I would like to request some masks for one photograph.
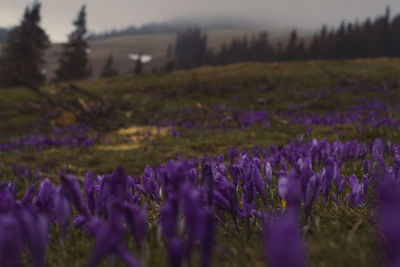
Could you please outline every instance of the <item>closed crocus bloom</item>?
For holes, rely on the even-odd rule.
[[[265,161],[264,169],[266,177],[267,185],[270,186],[272,181],[272,169],[270,161]]]
[[[53,200],[56,219],[58,225],[60,229],[62,239],[66,238],[65,237],[67,228],[69,224],[70,219],[72,216],[73,212],[71,204],[66,197],[62,187],[58,187],[55,191],[53,195]]]
[[[24,243],[22,230],[20,225],[18,221],[15,216],[11,215],[1,215],[0,218],[0,266],[14,267],[15,266],[17,267],[22,266],[21,261],[21,255],[24,248]]]
[[[79,182],[72,176],[67,175],[63,174],[60,174],[61,184],[62,187],[65,195],[68,200],[75,205],[79,213],[85,216],[87,215],[87,212],[86,207],[84,203],[83,198],[79,184]]]
[[[278,180],[278,194],[281,199],[286,201],[288,190],[289,179],[286,177],[280,176]]]
[[[15,203],[14,198],[10,190],[5,190],[1,192],[0,193],[0,214],[4,214],[9,213],[12,209]]]
[[[307,184],[306,192],[304,202],[304,210],[306,218],[310,217],[314,200],[318,190],[318,188],[320,184],[320,175],[318,174],[314,174],[309,180]]]
[[[273,267],[290,267],[297,266],[299,267],[306,266],[306,255],[304,242],[297,228],[297,214],[294,212],[286,212],[275,218],[267,217],[265,221],[264,243],[265,247],[265,253],[269,264]]]
[[[228,157],[230,161],[231,164],[233,164],[235,158],[237,153],[237,148],[232,146],[231,146],[228,153]]]
[[[187,176],[189,181],[194,184],[197,184],[198,180],[198,172],[196,168],[192,168],[186,171],[186,176]]]
[[[35,205],[38,211],[42,213],[46,213],[50,217],[53,212],[53,203],[52,198],[54,190],[54,187],[50,181],[50,180],[46,179],[41,182],[40,187],[38,191],[36,196]]]
[[[202,197],[200,190],[196,187],[189,183],[182,186],[180,193],[181,198],[180,199],[180,204],[182,208],[183,213],[185,217],[188,235],[190,242],[194,242],[194,240],[198,238],[197,225],[199,222],[199,217],[198,213],[203,207]]]
[[[168,254],[170,261],[170,265],[173,267],[178,267],[182,266],[182,262],[185,254],[184,251],[185,249],[183,240],[178,237],[173,237],[168,241],[167,246]]]
[[[207,267],[211,265],[211,257],[214,244],[215,240],[216,230],[216,223],[213,215],[212,212],[208,211],[204,211],[202,215],[201,225],[203,229],[200,242],[201,242],[200,246],[201,264],[202,267]]]
[[[212,171],[211,166],[207,164],[206,163],[203,167],[202,172],[202,186],[204,187],[206,194],[207,192],[207,197],[209,205],[211,206],[213,201],[213,191],[214,183]]]
[[[166,169],[168,182],[172,187],[172,189],[176,192],[179,190],[180,186],[184,183],[185,179],[184,165],[183,162],[178,162],[171,160],[168,164]]]
[[[348,183],[350,179],[350,177],[348,176],[344,176],[346,177],[343,177],[339,184],[339,186],[337,190],[337,192],[338,196],[339,196],[345,187]]]
[[[16,214],[22,230],[25,243],[30,253],[32,258],[32,262],[34,267],[39,267],[43,266],[47,249],[49,234],[49,222],[46,216],[40,215],[34,215],[30,210],[26,209],[21,209]]]
[[[230,176],[235,187],[235,189],[238,185],[240,180],[240,170],[238,166],[236,165],[232,165],[232,164],[228,166]]]
[[[95,211],[95,203],[94,188],[94,184],[93,175],[92,171],[88,171],[85,178],[84,185],[85,192],[86,196],[87,207],[88,207],[90,215],[94,215]]]
[[[346,195],[346,197],[350,203],[351,204],[357,207],[358,206],[363,202],[364,187],[363,183],[359,183],[357,177],[353,174],[350,179],[350,184],[352,188],[352,192],[350,194]]]
[[[243,209],[244,213],[242,214],[247,218],[256,210],[257,204],[257,196],[256,189],[255,185],[253,181],[250,181],[243,185],[243,193],[242,197]]]
[[[395,267],[400,266],[400,231],[399,227],[400,215],[400,186],[389,179],[387,179],[380,183],[378,189],[378,197],[380,204],[378,215],[378,224],[383,234],[383,239],[382,243],[384,247],[384,251],[385,253],[387,266],[391,267]]]
[[[147,236],[147,214],[146,210],[144,210],[140,209],[137,205],[133,204],[126,204],[125,209],[125,214],[126,222],[130,231],[138,245],[139,247],[143,243]]]
[[[163,204],[163,205],[161,209],[160,216],[160,222],[162,230],[163,233],[166,239],[168,240],[172,238],[177,235],[177,221],[178,211],[176,205],[172,202],[174,201],[168,201]]]
[[[257,166],[253,166],[252,170],[252,174],[251,174],[254,180],[257,191],[264,201],[268,201],[267,200],[265,192],[265,184],[260,170]]]
[[[363,185],[363,192],[361,194],[361,198],[364,199],[366,198],[368,193],[370,181],[369,180],[369,175],[367,174],[366,173],[363,177],[362,183]]]
[[[110,190],[110,195],[111,193],[113,199],[123,202],[126,198],[127,190],[127,178],[123,169],[120,165],[116,170],[116,171],[112,173],[111,177]]]
[[[143,181],[144,189],[150,198],[153,199],[154,197],[158,200],[160,200],[159,191],[159,187],[155,178],[155,174],[153,169],[148,165],[147,164],[143,177]]]
[[[325,201],[328,202],[329,196],[329,192],[335,177],[335,168],[334,164],[330,164],[330,165],[326,167],[326,171],[324,172],[323,181],[323,189]]]
[[[126,246],[123,242],[123,239],[125,232],[121,226],[111,223],[106,222],[96,218],[91,220],[88,224],[88,231],[94,235],[97,241],[91,256],[88,262],[88,266],[97,266],[106,255],[111,254],[115,254],[129,266],[135,267],[139,265],[130,253]]]

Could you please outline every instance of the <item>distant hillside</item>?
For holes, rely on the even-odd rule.
[[[251,23],[243,20],[237,19],[233,20],[228,18],[212,18],[208,20],[202,19],[195,19],[191,20],[185,19],[175,19],[168,22],[156,23],[158,22],[148,23],[143,25],[139,27],[134,26],[130,26],[122,29],[115,29],[107,31],[96,33],[89,33],[88,40],[99,40],[117,37],[133,35],[156,34],[175,34],[187,29],[191,27],[199,27],[206,31],[217,30],[226,30],[245,29],[250,30],[256,27]]]
[[[125,74],[132,73],[134,68],[135,62],[127,58],[130,53],[137,53],[150,54],[153,58],[152,62],[144,65],[144,72],[150,72],[154,70],[159,70],[165,66],[168,46],[174,44],[176,37],[175,33],[167,34],[138,34],[125,36],[121,36],[97,40],[89,40],[90,51],[89,58],[93,73],[94,78],[98,77],[107,59],[108,55],[112,54],[114,58],[114,65],[120,74]],[[257,30],[220,29],[222,30],[207,30],[207,47],[216,51],[220,49],[223,43],[228,43],[234,38],[241,38],[245,36],[249,37],[260,32]],[[53,44],[46,52],[45,62],[46,61],[45,68],[48,74],[48,78],[52,79],[58,63],[58,59],[62,48],[61,44]],[[281,40],[286,40],[288,34],[284,32],[280,33],[274,33],[270,34],[270,40],[273,44]],[[0,54],[1,52],[1,44],[0,46]]]
[[[166,54],[169,45],[175,43],[176,34],[172,33],[168,34],[140,34],[116,37],[99,40],[89,40],[90,51],[89,58],[93,71],[94,77],[98,77],[106,61],[109,54],[112,54],[114,58],[114,65],[120,74],[125,74],[132,73],[135,64],[132,60],[128,59],[128,54],[133,53],[140,53],[152,55],[153,61],[144,65],[144,71],[148,72],[162,68],[166,62]],[[208,47],[212,49],[218,50],[224,42],[229,42],[234,38],[240,38],[244,36],[250,36],[256,33],[256,31],[244,30],[212,30],[207,31]],[[52,77],[53,73],[57,66],[58,58],[61,52],[61,44],[54,44],[47,50],[46,57],[46,68],[50,78]]]

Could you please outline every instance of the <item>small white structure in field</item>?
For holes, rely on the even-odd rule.
[[[140,58],[141,63],[144,63],[142,64],[148,63],[152,61],[152,56],[147,54],[128,54],[128,58],[131,60],[136,61]]]
[[[90,54],[91,53],[91,49],[90,48],[86,48],[85,50],[86,54]]]

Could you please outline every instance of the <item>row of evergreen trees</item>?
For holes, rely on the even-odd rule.
[[[3,46],[0,58],[0,86],[23,86],[39,93],[39,87],[46,79],[44,67],[44,53],[50,44],[48,36],[40,26],[41,17],[40,12],[41,5],[37,1],[31,6],[26,7],[23,17],[20,24],[12,29],[8,33],[6,42]],[[82,79],[87,78],[91,73],[88,62],[88,57],[87,53],[88,45],[86,39],[86,7],[83,5],[78,14],[77,19],[73,22],[75,29],[68,37],[68,41],[63,46],[62,54],[59,59],[58,69],[55,71],[57,81],[64,81]]]
[[[207,49],[206,44],[207,36],[198,29],[190,29],[182,33],[178,34],[174,49],[169,47],[170,69],[172,62],[175,69],[186,69],[199,66],[204,64],[217,65],[223,65],[246,61],[286,61],[316,59],[372,58],[375,57],[400,57],[400,14],[391,20],[390,9],[387,8],[386,13],[373,21],[369,18],[360,24],[358,22],[352,23],[347,23],[343,22],[338,29],[334,29],[328,30],[327,26],[323,26],[319,33],[315,34],[307,46],[304,40],[300,39],[296,30],[292,31],[286,44],[279,43],[276,45],[272,45],[269,40],[266,32],[261,33],[257,36],[253,37],[250,41],[245,37],[241,39],[234,38],[229,44],[223,44],[219,51],[215,52]],[[171,57],[171,51],[175,52]]]

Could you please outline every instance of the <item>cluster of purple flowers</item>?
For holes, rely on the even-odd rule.
[[[319,113],[317,114],[304,114],[298,113],[299,109],[303,109],[306,107],[298,106],[292,106],[293,112],[280,114],[292,123],[308,125],[319,125],[336,127],[337,125],[344,124],[351,124],[363,127],[367,126],[376,128],[383,127],[393,127],[397,129],[400,124],[400,120],[392,117],[388,114],[394,113],[396,110],[376,101],[364,101],[362,103],[348,107],[345,111],[339,111],[335,110],[324,114]]]
[[[51,148],[55,148],[62,147],[67,148],[86,147],[93,146],[96,142],[96,137],[89,134],[89,131],[91,131],[91,127],[84,125],[80,125],[76,126],[70,126],[65,128],[55,127],[51,128],[49,134],[41,134],[38,130],[28,136],[15,138],[9,141],[4,143],[0,143],[0,152],[17,151],[27,149],[36,151]]]
[[[394,115],[398,113],[399,107],[391,107],[376,100],[364,100],[357,104],[350,106],[346,109],[342,111],[336,110],[328,110],[324,113],[320,111],[317,114],[312,112],[305,103],[292,105],[288,106],[288,111],[282,112],[274,112],[270,110],[251,110],[222,106],[218,106],[211,108],[181,108],[179,115],[175,115],[174,119],[170,120],[166,120],[160,124],[164,126],[168,125],[174,129],[178,126],[188,129],[229,129],[237,127],[243,128],[255,125],[259,125],[266,128],[270,127],[273,118],[280,120],[286,120],[290,123],[294,124],[331,126],[335,129],[338,125],[349,124],[356,125],[359,131],[366,127],[380,128],[381,127],[392,127],[397,129],[400,124],[400,119],[396,119]]]
[[[159,126],[168,126],[175,131],[177,126],[187,129],[198,129],[202,130],[211,129],[222,129],[224,130],[238,127],[243,128],[255,125],[259,125],[265,128],[270,127],[270,112],[266,110],[257,111],[251,110],[246,110],[223,106],[217,106],[210,108],[203,108],[199,109],[191,108],[181,108],[179,115],[173,115],[174,119],[164,120]],[[173,131],[169,131],[174,135]]]
[[[356,141],[338,142],[313,139],[307,142],[292,142],[283,147],[272,145],[265,148],[255,147],[253,151],[241,151],[231,146],[226,161],[224,155],[188,159],[181,159],[154,167],[146,166],[143,176],[129,177],[120,166],[114,173],[94,176],[89,170],[84,180],[83,193],[79,182],[72,175],[60,174],[61,185],[56,186],[47,179],[42,179],[38,189],[33,185],[27,190],[21,200],[15,200],[15,183],[8,182],[0,184],[0,266],[20,266],[20,256],[25,249],[30,252],[33,266],[43,266],[49,240],[49,228],[52,223],[57,225],[63,241],[69,229],[69,223],[72,218],[74,227],[84,231],[95,238],[97,242],[88,261],[89,266],[95,266],[107,255],[116,255],[129,266],[138,266],[139,262],[129,249],[124,238],[127,234],[131,235],[140,251],[147,239],[148,209],[160,209],[158,222],[172,267],[190,264],[193,250],[198,250],[202,266],[209,266],[216,241],[217,220],[231,220],[239,230],[240,223],[244,222],[249,227],[257,221],[264,222],[265,251],[268,262],[273,266],[305,266],[307,261],[304,243],[299,230],[300,213],[304,212],[306,221],[312,217],[312,208],[316,202],[337,205],[342,204],[356,207],[363,206],[373,181],[380,181],[381,210],[379,219],[388,247],[388,260],[396,266],[399,260],[399,232],[392,218],[398,214],[399,207],[400,147],[380,138],[364,144]],[[364,172],[363,177],[342,174],[347,163],[360,164]],[[387,166],[383,157],[394,158],[394,166]],[[282,205],[275,206],[277,198]]]
[[[378,157],[378,165],[374,173],[375,178],[378,182],[378,188],[377,192],[379,201],[378,224],[382,233],[380,237],[382,242],[381,242],[385,252],[387,266],[393,267],[396,266],[400,266],[400,232],[398,224],[400,220],[400,149],[396,148],[394,150],[394,162],[393,167],[388,167],[382,159]]]

